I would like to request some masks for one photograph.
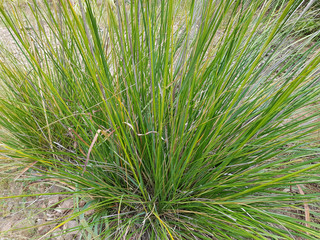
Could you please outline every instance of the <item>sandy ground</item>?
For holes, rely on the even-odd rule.
[[[16,46],[16,44],[14,40],[11,36],[11,35],[7,29],[1,24],[0,27],[0,43],[4,45],[7,48],[14,53],[15,56],[18,56],[20,53],[19,49]]]

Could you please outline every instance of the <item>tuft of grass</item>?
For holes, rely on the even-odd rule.
[[[292,239],[296,238],[319,239],[319,213],[307,207],[318,204],[320,194],[303,191],[304,184],[319,184],[319,145],[315,137],[320,127],[318,106],[320,68],[319,32],[315,32],[297,41],[293,29],[300,20],[297,13],[304,5],[302,0],[279,1],[251,1],[186,1],[118,1],[97,5],[88,0],[78,3],[77,9],[68,1],[34,1],[29,4],[30,17],[12,7],[0,7],[0,18],[11,33],[27,61],[22,64],[12,55],[10,62],[0,62],[2,84],[6,90],[0,100],[0,126],[7,131],[0,137],[9,157],[22,159],[30,167],[32,179],[39,181],[54,181],[65,186],[66,192],[48,193],[73,195],[75,207],[70,214],[56,220],[55,226],[42,238],[50,238],[50,234],[75,219],[81,224],[66,231],[78,230],[79,239]],[[86,204],[79,205],[79,197],[86,198]],[[46,195],[41,193],[10,197]],[[301,194],[294,194],[293,189],[298,189]]]
[[[303,20],[298,23],[295,28],[296,32],[300,32],[300,36],[307,36],[311,34],[319,32],[320,26],[320,6],[316,7],[313,8],[305,14],[303,16]],[[319,41],[319,34],[317,34],[317,38],[314,40]]]

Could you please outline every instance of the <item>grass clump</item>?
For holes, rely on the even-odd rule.
[[[88,1],[79,3],[77,9],[68,1],[46,1],[42,4],[30,2],[29,17],[11,7],[1,7],[1,19],[11,32],[26,60],[22,65],[12,55],[11,62],[1,62],[1,78],[5,91],[0,101],[0,125],[5,131],[1,139],[9,156],[22,159],[30,166],[38,181],[57,181],[69,190],[63,193],[87,198],[86,205],[76,207],[73,213],[59,220],[54,230],[74,219],[79,220],[78,233],[80,239],[290,239],[297,238],[320,239],[319,224],[311,219],[319,217],[316,212],[297,216],[289,213],[299,208],[304,214],[306,204],[317,204],[318,194],[292,194],[289,190],[303,184],[319,182],[319,146],[315,137],[319,127],[319,111],[313,108],[318,105],[320,56],[319,45],[315,40],[319,33],[314,33],[296,42],[292,40],[295,34],[292,30],[299,19],[296,15],[303,1],[297,0],[283,1],[280,7],[272,1],[216,1],[140,1],[105,3],[101,6]]]
[[[313,33],[315,33],[319,32],[320,26],[320,4],[318,3],[317,5],[313,6],[310,10],[303,14],[302,21],[299,21],[296,25],[295,30],[298,32],[300,32],[300,36],[307,36]],[[317,34],[316,41],[319,41],[319,34]]]

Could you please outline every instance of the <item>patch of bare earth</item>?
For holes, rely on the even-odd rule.
[[[77,232],[75,232],[60,236],[62,231],[69,227],[74,227],[79,224],[75,221],[71,221],[65,226],[60,227],[55,231],[49,232],[59,224],[55,221],[62,218],[72,210],[74,204],[72,199],[68,199],[65,201],[66,196],[62,195],[45,195],[41,196],[28,196],[16,198],[10,198],[0,201],[0,239],[16,240],[31,239],[40,239],[42,236],[47,235],[42,239],[48,239],[67,240],[76,239]],[[0,183],[0,192],[2,196],[28,195],[42,193],[51,193],[60,192],[61,188],[56,186],[53,184],[38,184],[34,185],[28,181],[15,181],[10,178],[1,178],[5,180]]]

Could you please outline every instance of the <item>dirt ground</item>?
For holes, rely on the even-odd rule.
[[[0,43],[2,44],[13,52],[15,56],[19,56],[20,55],[20,51],[19,50],[16,46],[16,44],[14,40],[11,36],[9,32],[6,28],[6,27],[1,24],[0,25]]]

